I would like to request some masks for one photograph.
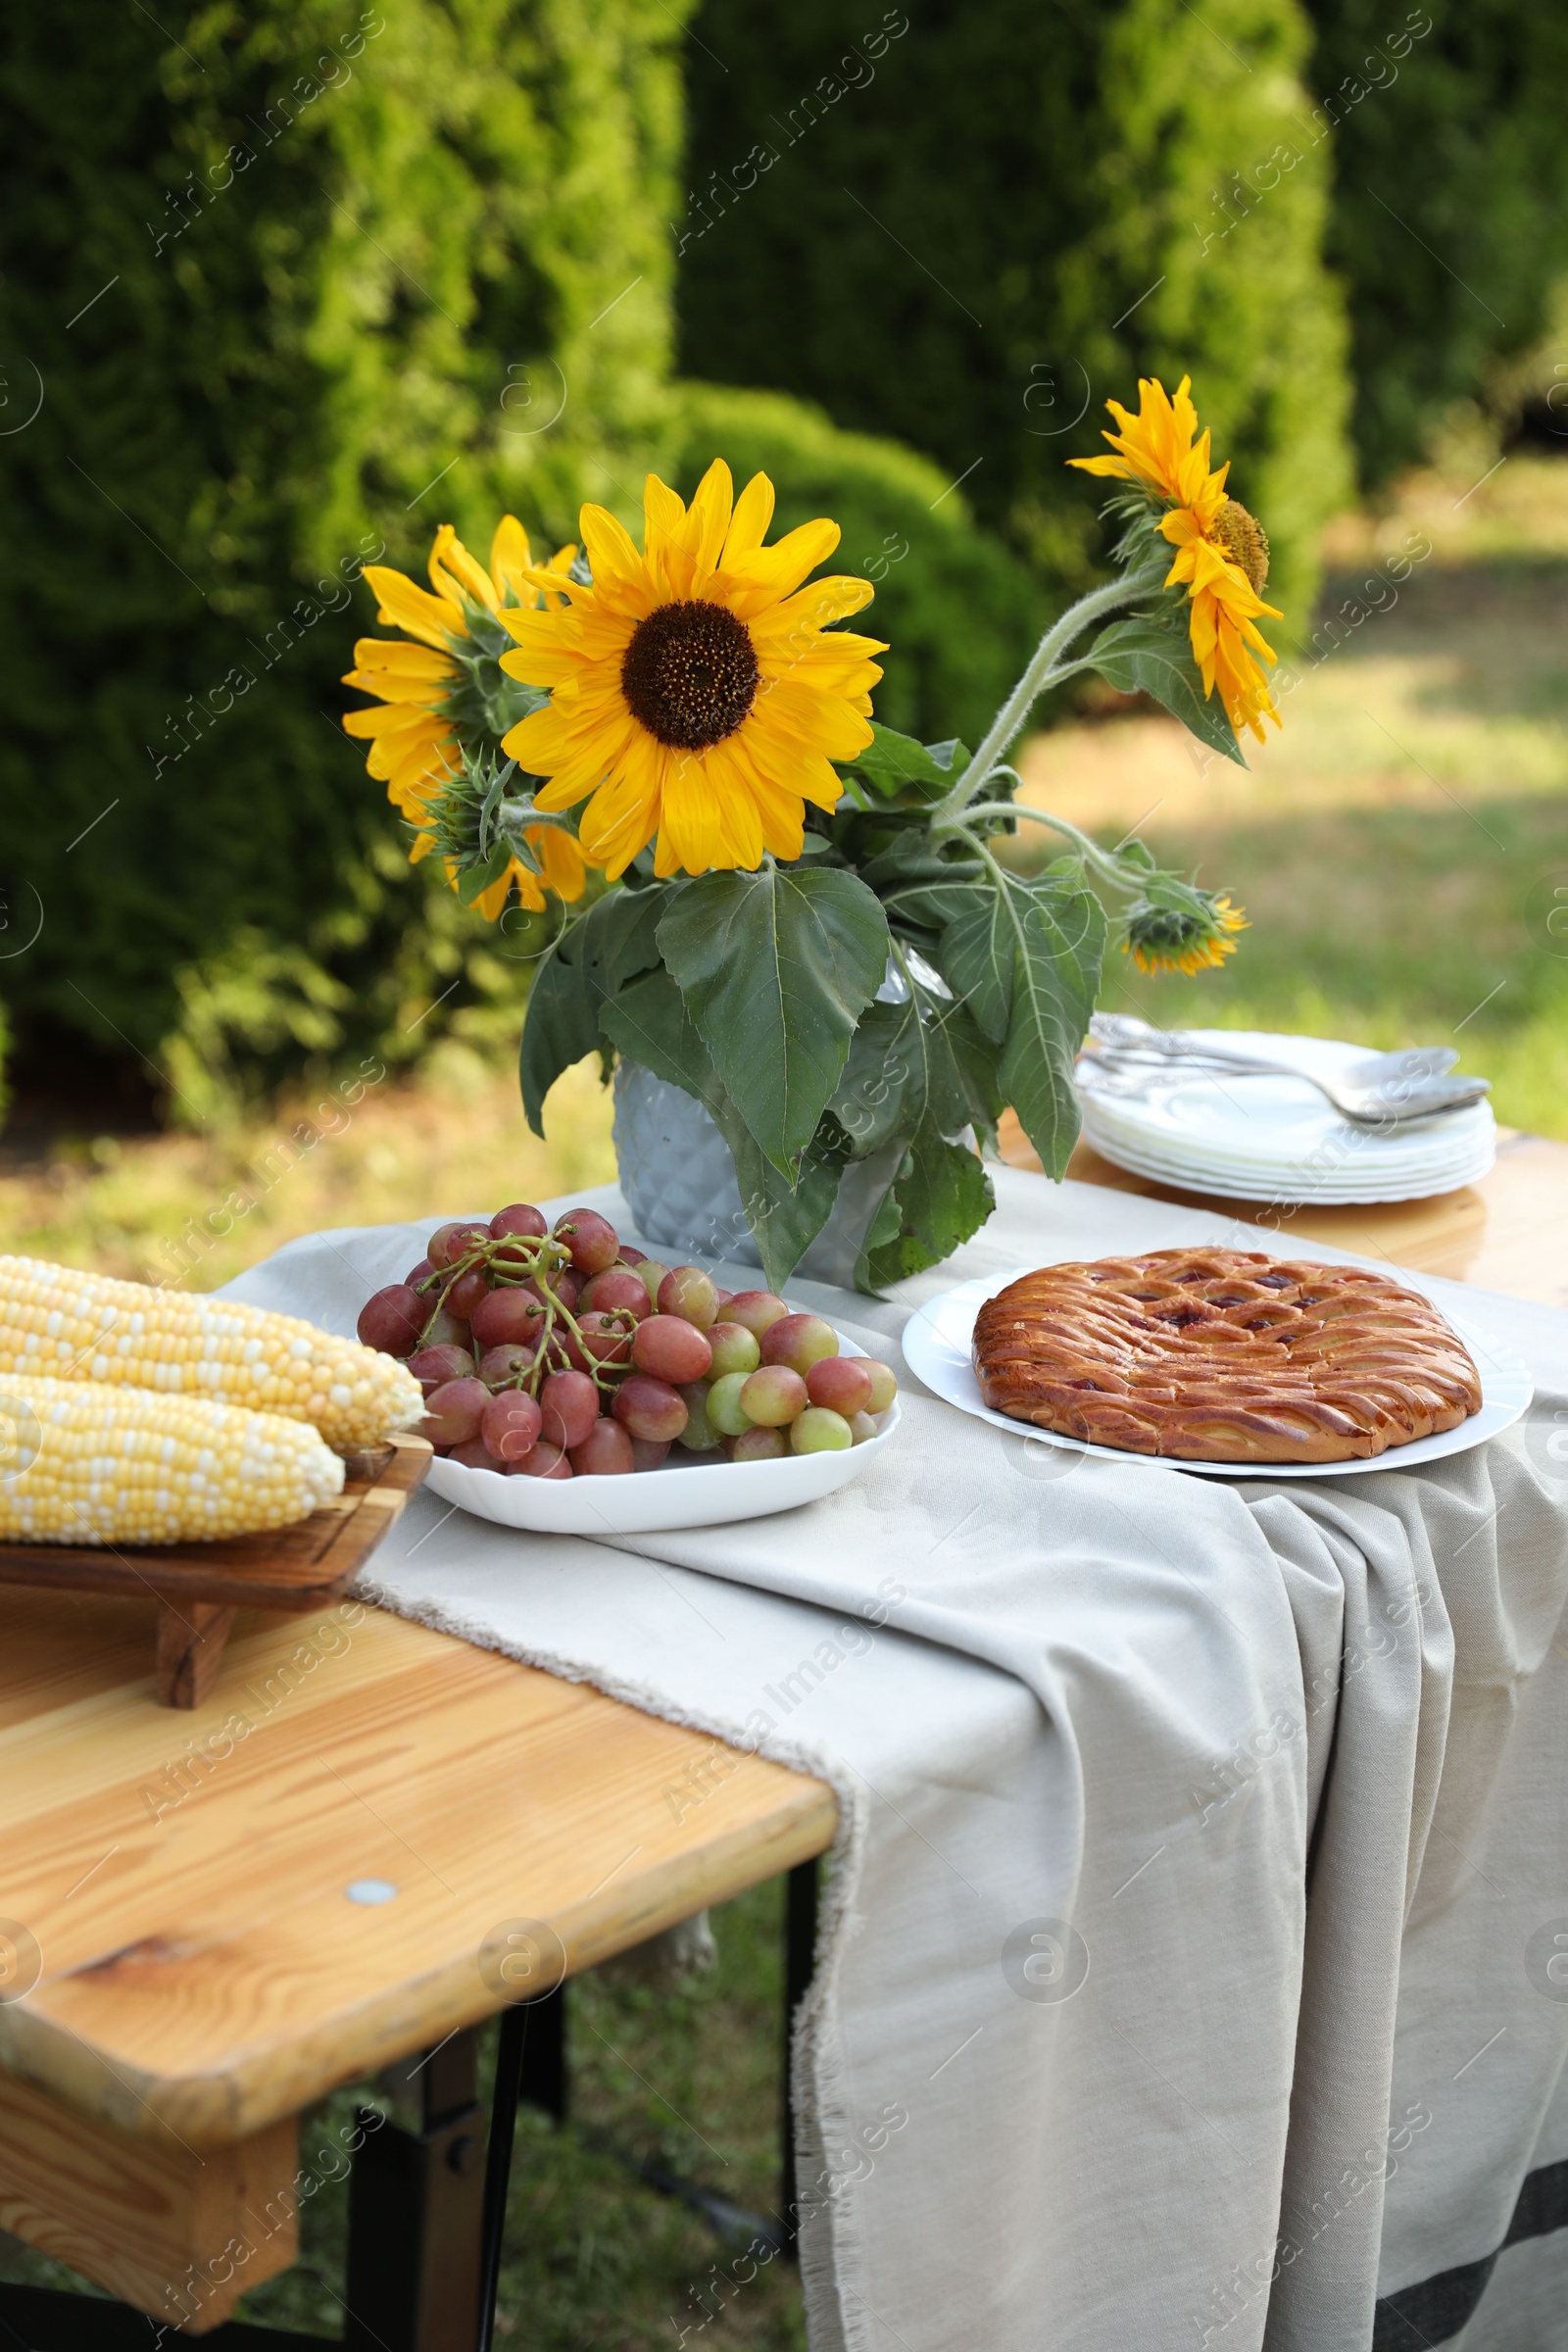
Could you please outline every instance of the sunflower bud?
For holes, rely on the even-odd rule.
[[[1176,881],[1174,877],[1160,876],[1156,895],[1142,896],[1129,910],[1122,948],[1146,975],[1174,970],[1190,975],[1203,968],[1219,966],[1236,950],[1233,934],[1249,925],[1244,909],[1234,906],[1227,896],[1212,894]]]

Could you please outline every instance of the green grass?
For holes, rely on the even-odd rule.
[[[798,2272],[781,2258],[735,2278],[733,2256],[686,2207],[642,2185],[625,2165],[588,2144],[595,2131],[634,2157],[653,2158],[752,2212],[777,2210],[782,1881],[774,1880],[712,1913],[718,1968],[679,1991],[661,1993],[590,1974],[571,1985],[569,2038],[572,2119],[563,2130],[528,2105],[519,2109],[497,2334],[533,2352],[673,2352],[684,2328],[693,2347],[713,2328],[750,2352],[805,2352]],[[300,2331],[335,2335],[341,2328],[348,2197],[346,2181],[324,2186],[301,2211],[301,2261],[244,2297],[235,2316]],[[302,2119],[301,2163],[350,2130],[355,2106],[376,2096],[372,2084],[345,2087]],[[0,2278],[79,2288],[86,2284],[65,2266],[0,2239]],[[481,2095],[488,2103],[495,2034],[484,2035]]]

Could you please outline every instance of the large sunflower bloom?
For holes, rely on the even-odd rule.
[[[1188,586],[1190,642],[1208,697],[1217,689],[1238,737],[1246,725],[1261,742],[1265,715],[1280,725],[1278,710],[1254,653],[1273,664],[1277,657],[1253,624],[1259,615],[1284,616],[1260,598],[1268,568],[1268,543],[1258,522],[1223,488],[1230,466],[1210,470],[1208,430],[1195,443],[1198,419],[1185,375],[1172,402],[1158,379],[1140,379],[1140,413],[1134,417],[1114,400],[1105,403],[1122,430],[1102,435],[1118,455],[1067,461],[1069,465],[1094,473],[1137,482],[1168,505],[1158,529],[1178,550],[1165,583]]]
[[[773,485],[758,473],[735,502],[729,468],[715,460],[687,508],[656,475],[646,477],[643,550],[606,509],[585,506],[580,520],[594,584],[564,583],[567,611],[508,611],[501,615],[518,649],[502,657],[503,669],[553,691],[550,706],[525,717],[503,738],[503,750],[549,783],[535,796],[538,808],[560,811],[587,800],[579,828],[585,855],[614,878],[655,839],[657,875],[759,866],[765,850],[786,860],[802,855],[805,801],[832,811],[842,793],[832,762],[849,759],[871,743],[869,689],[882,674],[870,657],[887,649],[878,641],[827,629],[868,603],[874,591],[864,578],[831,577],[801,584],[839,543],[838,525],[815,519],[763,547],[774,505]]]
[[[464,546],[449,523],[438,528],[428,564],[432,594],[390,566],[368,565],[364,571],[378,599],[377,620],[404,630],[404,640],[360,639],[355,646],[355,667],[342,681],[379,699],[383,709],[349,711],[342,720],[347,734],[368,740],[368,772],[387,784],[388,798],[416,826],[428,827],[431,800],[461,771],[464,725],[461,704],[477,690],[476,672],[507,641],[499,624],[508,605],[564,602],[556,584],[577,554],[574,545],[560,550],[545,568],[534,567],[527,534],[515,517],[505,515],[494,533],[488,573]],[[550,888],[567,902],[582,897],[585,863],[575,841],[557,826],[526,830]],[[538,877],[514,858],[503,876],[473,902],[491,921],[500,916],[514,886],[523,906],[539,912],[546,904]],[[419,862],[436,845],[432,831],[420,829],[410,853],[411,862]],[[457,865],[447,859],[448,879],[457,888]]]

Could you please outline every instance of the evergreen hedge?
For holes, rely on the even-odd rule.
[[[357,565],[374,552],[419,571],[439,520],[469,527],[482,548],[502,507],[568,535],[581,496],[633,497],[663,414],[672,254],[665,226],[681,126],[677,43],[683,0],[533,0],[448,7],[431,0],[171,0],[155,13],[63,4],[9,13],[0,60],[11,183],[0,228],[0,632],[7,649],[0,749],[0,871],[43,902],[42,936],[0,970],[24,1048],[37,1057],[74,1037],[142,1063],[181,1116],[210,1114],[233,1057],[276,1073],[373,1037],[421,1045],[439,1021],[408,1028],[482,928],[426,875],[409,873],[391,810],[337,724],[354,633],[375,623]]]
[[[1317,125],[1333,158],[1334,196],[1328,255],[1348,285],[1355,384],[1354,436],[1363,479],[1375,484],[1425,454],[1433,431],[1456,402],[1485,393],[1494,361],[1527,350],[1546,327],[1553,289],[1568,269],[1568,146],[1563,133],[1563,90],[1568,81],[1568,12],[1506,0],[1474,0],[1439,11],[1370,0],[1310,0],[1316,26]]]
[[[1318,523],[1346,497],[1344,325],[1339,296],[1322,264],[1327,166],[1301,83],[1310,29],[1295,0],[1214,0],[1196,13],[1177,0],[1007,0],[880,12],[862,0],[800,0],[787,12],[759,12],[745,0],[702,0],[686,60],[691,112],[686,203],[671,224],[680,253],[681,358],[686,372],[747,385],[771,384],[820,403],[841,427],[891,434],[926,452],[1049,582],[1077,586],[1102,551],[1097,493],[1061,464],[1096,447],[1106,396],[1134,403],[1139,373],[1190,374],[1239,496],[1268,519],[1292,633],[1305,637]],[[1293,143],[1299,156],[1256,202],[1239,195],[1238,179]]]

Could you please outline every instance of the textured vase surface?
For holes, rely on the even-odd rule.
[[[760,1256],[744,1213],[733,1159],[721,1133],[702,1103],[681,1089],[659,1079],[644,1066],[621,1058],[613,1077],[613,1137],[621,1189],[631,1209],[635,1230],[644,1244],[681,1256],[735,1260],[760,1265]]]
[[[761,1257],[745,1213],[732,1156],[721,1133],[701,1102],[638,1064],[621,1058],[613,1078],[613,1134],[620,1183],[640,1241],[677,1259],[725,1260],[760,1267]],[[892,1180],[902,1150],[896,1145],[847,1168],[832,1215],[795,1270],[804,1278],[852,1288],[861,1240],[877,1200]]]

